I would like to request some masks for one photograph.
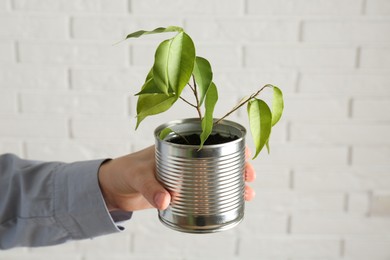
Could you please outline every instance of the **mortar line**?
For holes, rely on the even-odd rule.
[[[67,36],[68,40],[74,39],[75,37],[73,29],[74,18],[70,16],[67,16]]]
[[[27,158],[30,159],[32,158],[28,158],[27,149],[27,144],[25,140],[23,140],[21,145],[22,153],[23,158]]]
[[[73,124],[72,118],[68,118],[67,121],[67,126],[68,138],[72,140],[73,138],[74,140],[74,135],[72,126]]]
[[[17,41],[15,41],[14,46],[14,54],[15,62],[17,63],[21,63],[20,56],[20,43]]]
[[[358,46],[356,50],[356,54],[355,67],[357,69],[359,69],[361,65],[360,62],[361,64],[361,46]]]
[[[239,256],[240,252],[240,247],[241,243],[240,238],[237,238],[236,240],[234,254],[235,256]]]
[[[130,13],[131,15],[132,11],[132,2],[133,1],[129,0],[127,2],[128,7],[127,5],[127,9],[128,13]]]
[[[291,234],[292,232],[292,218],[291,214],[289,214],[287,220],[287,225],[286,229],[287,228],[286,232],[287,234]]]
[[[362,2],[361,9],[361,13],[362,15],[366,15],[367,11],[367,0],[363,0]]]
[[[295,174],[293,169],[290,169],[289,176],[289,189],[294,190],[295,183],[294,182]]]
[[[243,13],[244,17],[246,15],[248,15],[248,0],[243,0]]]
[[[352,146],[348,146],[347,157],[347,165],[351,165],[350,166],[353,164],[353,148]]]
[[[295,78],[293,93],[299,93],[300,91],[299,85],[300,85],[302,77],[302,72],[298,71],[296,73],[296,80]]]
[[[348,193],[345,193],[344,196],[343,206],[343,210],[347,213],[349,211],[349,207],[350,197]]]
[[[10,0],[8,0],[7,3],[8,11],[14,11],[16,9],[15,6],[14,1]]]
[[[353,105],[354,101],[353,103],[353,98],[349,98],[348,102],[348,106],[347,111],[348,109],[347,114],[348,118],[352,118],[353,116]]]
[[[19,92],[18,94],[17,92],[16,101],[16,106],[17,112],[18,114],[22,114],[23,110],[22,112],[22,99],[21,95],[23,95]]]
[[[72,77],[72,72],[70,67],[69,66],[66,70],[66,75],[67,73],[66,77],[67,81],[67,89],[70,90],[74,89]]]
[[[344,257],[345,253],[345,238],[342,238],[340,241],[340,252],[339,252],[341,257]]]
[[[301,19],[298,23],[298,42],[301,43],[303,42],[303,29],[304,21],[302,20]]]
[[[246,68],[247,65],[246,62],[247,64],[246,59],[246,49],[245,44],[243,44],[240,49],[241,49],[241,56],[242,54],[241,61],[241,66],[242,68]]]

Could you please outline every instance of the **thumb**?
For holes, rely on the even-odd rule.
[[[139,183],[139,187],[137,187],[139,191],[152,206],[158,209],[163,210],[167,208],[168,207],[171,200],[171,197],[169,193],[154,177],[152,178],[143,178]],[[146,177],[145,174],[144,177]]]

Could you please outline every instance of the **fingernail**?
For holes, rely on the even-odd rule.
[[[160,192],[156,194],[154,198],[154,200],[155,204],[158,209],[162,208],[165,198],[165,194],[164,192]]]

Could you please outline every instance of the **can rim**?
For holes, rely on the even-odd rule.
[[[168,144],[174,147],[183,147],[190,148],[194,149],[199,148],[199,145],[179,144],[173,143],[166,140],[162,140],[158,137],[161,131],[166,128],[170,128],[176,125],[187,124],[192,124],[196,122],[200,126],[200,118],[187,118],[185,119],[179,119],[170,121],[160,125],[155,129],[154,134],[156,140],[161,143]],[[240,142],[245,138],[246,132],[245,127],[240,124],[236,122],[224,119],[216,126],[220,126],[230,127],[235,129],[241,134],[237,139],[220,144],[204,145],[202,149],[212,149],[227,145],[228,144],[232,144]],[[216,131],[215,126],[213,129],[214,134],[220,131]],[[218,119],[214,119],[214,123],[215,121]]]

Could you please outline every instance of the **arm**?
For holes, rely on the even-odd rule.
[[[0,250],[20,246],[39,246],[59,244],[72,239],[83,239],[116,232],[119,230],[108,213],[98,184],[98,170],[103,160],[88,161],[71,163],[50,162],[46,163],[42,162],[23,160],[11,154],[0,155]]]

